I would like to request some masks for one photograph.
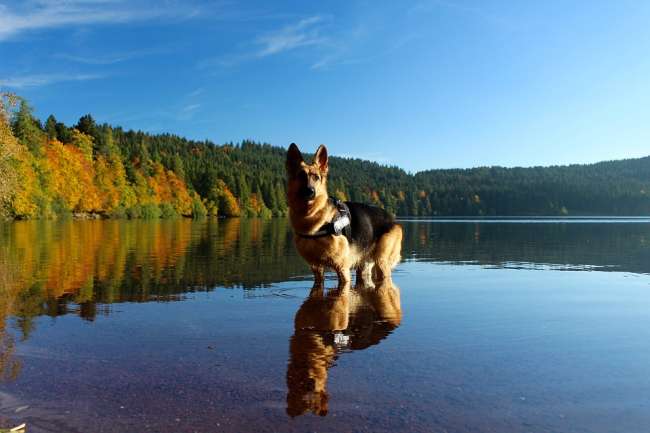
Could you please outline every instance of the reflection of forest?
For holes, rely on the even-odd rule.
[[[574,268],[593,267],[605,270],[641,273],[650,273],[650,224],[643,223],[455,223],[404,222],[405,236],[403,247],[403,257],[407,259],[462,264],[470,262],[485,265],[516,267],[534,267],[540,264],[558,265],[558,268]]]
[[[5,312],[16,316],[18,325],[24,333],[29,333],[30,318],[45,314],[53,316],[74,312],[89,320],[107,310],[103,304],[127,301],[172,300],[187,292],[209,290],[216,286],[253,288],[284,280],[293,275],[305,273],[307,268],[295,254],[286,220],[232,219],[197,222],[181,219],[156,221],[106,221],[16,222],[0,226],[0,260]]]

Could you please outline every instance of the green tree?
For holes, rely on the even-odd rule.
[[[90,114],[86,114],[80,118],[75,128],[81,132],[85,134],[93,137],[97,137],[97,127],[96,123],[94,119]]]
[[[56,119],[54,115],[50,115],[47,119],[45,125],[45,130],[47,137],[49,140],[53,140],[58,138],[57,129],[56,127],[57,123]]]
[[[185,171],[184,166],[183,160],[181,158],[178,154],[175,154],[173,160],[172,171],[174,171],[178,177],[184,181],[186,181]]]
[[[23,99],[21,99],[19,109],[15,115],[13,123],[13,130],[15,137],[31,151],[34,155],[40,155],[45,141],[46,137],[41,129],[38,121],[33,116],[31,106]]]

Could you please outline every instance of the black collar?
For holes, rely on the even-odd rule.
[[[297,236],[308,239],[314,239],[332,235],[338,236],[343,234],[349,241],[351,237],[351,215],[348,206],[343,202],[337,199],[330,197],[329,200],[337,207],[337,212],[332,221],[324,224],[316,233],[307,234],[296,232]]]

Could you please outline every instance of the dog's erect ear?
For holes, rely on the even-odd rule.
[[[303,161],[303,157],[298,147],[295,143],[291,143],[288,150],[287,155],[286,164],[286,168],[289,173],[294,173],[300,166]]]
[[[328,169],[328,154],[327,149],[324,145],[320,145],[318,148],[314,157],[314,164],[318,165],[321,172],[327,173]]]

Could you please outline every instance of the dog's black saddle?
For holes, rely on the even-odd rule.
[[[296,233],[299,237],[311,239],[319,238],[332,235],[338,236],[343,235],[350,241],[351,239],[351,214],[347,204],[330,196],[329,200],[337,207],[337,213],[331,222],[324,224],[317,232],[310,234]]]

